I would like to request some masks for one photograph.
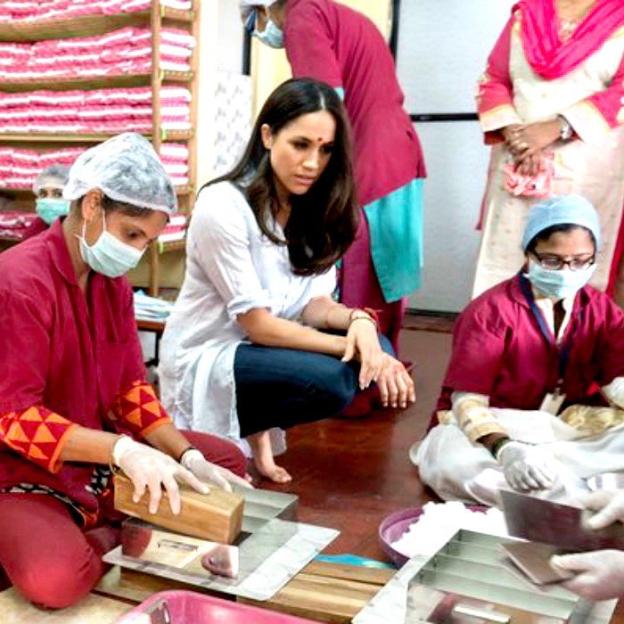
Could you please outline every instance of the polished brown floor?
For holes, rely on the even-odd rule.
[[[416,318],[407,318],[401,338],[401,356],[414,362],[414,376],[417,392],[417,400],[414,406],[404,411],[380,411],[358,420],[333,419],[294,428],[288,434],[288,452],[277,460],[292,473],[294,481],[287,486],[270,485],[264,480],[260,486],[295,493],[300,497],[299,520],[340,529],[341,534],[327,551],[331,553],[350,553],[380,559],[386,558],[378,543],[377,530],[383,518],[394,511],[423,503],[428,498],[408,457],[408,450],[411,444],[422,437],[436,400],[450,349],[451,337],[447,332],[452,323],[444,322],[425,331],[408,328],[424,326]]]

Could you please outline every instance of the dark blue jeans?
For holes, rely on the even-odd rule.
[[[234,366],[236,390],[237,409],[242,438],[275,427],[286,429],[299,424],[315,421],[336,415],[351,403],[359,389],[358,380],[359,362],[344,363],[338,358],[323,354],[290,349],[267,347],[250,344],[240,344],[236,352]],[[380,336],[381,345],[385,352],[393,354],[392,346],[385,336]]]

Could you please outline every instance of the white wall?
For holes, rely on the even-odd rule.
[[[410,307],[425,310],[458,312],[469,302],[477,251],[480,237],[475,230],[484,187],[489,153],[483,144],[477,121],[452,122],[418,123],[416,128],[423,144],[429,176],[425,186],[425,265],[422,288],[410,300]],[[477,79],[484,70],[487,57],[510,13],[512,0],[402,0],[401,6],[397,62],[398,75],[406,96],[406,109],[413,114],[471,113],[475,111],[474,96]]]

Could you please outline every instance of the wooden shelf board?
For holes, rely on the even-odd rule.
[[[98,143],[117,135],[117,133],[79,134],[57,133],[0,133],[0,146],[4,143]],[[193,131],[165,131],[163,134],[163,141],[188,141],[193,135]],[[147,133],[143,135],[150,139],[151,134]]]
[[[25,42],[74,37],[95,36],[128,26],[149,25],[150,10],[137,12],[112,15],[88,15],[64,19],[57,19],[34,22],[15,21],[10,23],[0,23],[0,42]],[[182,11],[165,7],[162,7],[161,14],[163,19],[188,23],[192,23],[194,19],[194,11]]]
[[[133,75],[106,76],[90,77],[79,77],[56,78],[52,81],[43,79],[33,79],[9,81],[5,81],[0,84],[0,92],[8,92],[12,93],[39,90],[48,90],[61,91],[77,89],[87,89],[120,88],[150,86],[152,74],[137,74]],[[163,71],[162,76],[162,82],[190,83],[193,78],[193,72]]]
[[[161,254],[176,251],[181,251],[185,250],[186,244],[186,238],[180,240],[163,243],[156,241],[157,249],[159,254]]]
[[[0,192],[4,192],[11,193],[17,196],[27,195],[32,197],[32,189],[20,189],[8,188],[0,186]],[[193,188],[187,185],[181,186],[175,186],[175,190],[177,195],[189,195],[193,194],[194,190]]]

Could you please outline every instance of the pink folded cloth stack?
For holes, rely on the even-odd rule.
[[[22,240],[26,232],[37,217],[37,213],[30,213],[14,211],[0,211],[0,237],[7,239],[18,240]]]
[[[36,91],[20,93],[0,93],[0,133],[106,133],[117,134],[125,131],[150,132],[152,127],[152,91],[150,87],[65,91]],[[187,87],[167,86],[160,89],[161,105],[161,127],[169,131],[186,131],[191,129],[190,112],[191,93]]]
[[[62,164],[71,166],[78,156],[88,148],[83,147],[67,148],[45,152],[4,147],[0,147],[0,189],[18,190],[23,189],[31,189],[34,181],[40,171],[54,164]],[[185,144],[169,143],[163,143],[161,147],[161,159],[167,172],[176,186],[188,185],[188,148]]]
[[[25,43],[0,43],[0,80],[21,81],[61,78],[95,77],[144,74],[151,72],[152,60],[152,50],[151,31],[147,28],[128,27],[93,37],[81,37]],[[162,70],[190,72],[190,60],[195,44],[194,37],[184,30],[173,28],[164,28],[161,35],[160,62]]]
[[[0,22],[12,22],[16,21],[33,22],[70,19],[83,16],[110,15],[145,11],[151,7],[151,0],[7,0],[0,3]],[[192,0],[160,0],[160,5],[181,10],[192,10]]]

